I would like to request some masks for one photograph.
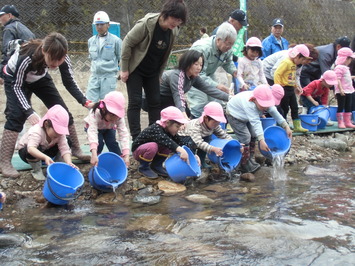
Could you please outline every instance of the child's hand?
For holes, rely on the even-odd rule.
[[[244,84],[241,89],[244,91],[250,90],[249,89],[249,85],[245,84]]]
[[[1,203],[5,203],[6,199],[6,194],[4,192],[0,192],[1,198],[0,196],[0,201]]]
[[[179,146],[176,150],[176,152],[180,153],[180,157],[182,160],[187,162],[188,160],[188,152],[187,154],[186,150]]]
[[[130,165],[130,159],[129,154],[128,154],[124,156],[123,159],[127,167],[128,169]]]
[[[201,166],[201,162],[199,156],[197,155],[195,155],[195,157],[197,161],[199,166]]]
[[[76,165],[71,162],[67,164],[76,169],[79,169]]]
[[[48,156],[46,156],[44,162],[45,160],[46,165],[49,165],[54,163],[54,161],[52,160],[53,159]]]
[[[91,165],[96,166],[98,165],[98,156],[94,154],[92,154],[91,159],[90,161]]]
[[[267,152],[270,151],[269,147],[268,146],[265,141],[266,140],[261,140],[259,141],[260,145],[260,149]]]
[[[341,96],[345,96],[344,90],[340,90],[340,92]]]
[[[213,146],[211,151],[215,153],[217,157],[218,156],[219,157],[223,155],[223,150],[221,148]]]

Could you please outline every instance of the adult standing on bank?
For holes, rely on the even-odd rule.
[[[140,118],[140,113],[142,105],[142,86],[144,90],[148,106],[148,116],[150,125],[156,122],[160,117],[160,83],[159,79],[163,72],[167,63],[175,38],[179,31],[180,26],[186,22],[187,16],[187,8],[183,0],[167,0],[164,4],[160,13],[149,13],[143,19],[139,20],[136,24],[127,34],[123,41],[122,47],[121,64],[121,80],[127,84],[128,102],[128,108],[127,113],[130,131],[133,140],[138,136],[141,131]]]
[[[279,51],[288,49],[289,43],[282,35],[284,31],[284,21],[280,18],[275,18],[272,22],[271,30],[271,34],[262,41],[262,55],[261,59],[263,59],[268,56]]]
[[[20,44],[25,41],[28,41],[35,38],[35,35],[17,18],[20,16],[18,11],[14,5],[6,5],[0,9],[0,23],[4,26],[2,38],[2,59],[0,65],[0,70],[4,67],[14,51],[16,44]],[[3,71],[0,71],[0,80],[0,84],[3,84]]]
[[[230,14],[230,15],[227,21],[226,22],[230,23],[235,29],[237,32],[237,34],[239,30],[242,29],[243,26],[247,26],[248,25],[247,23],[246,14],[243,10],[237,9]],[[219,26],[214,29],[214,31],[210,34],[215,36],[219,27]]]
[[[86,94],[86,97],[93,102],[97,102],[100,100],[104,99],[105,95],[111,91],[115,91],[117,84],[118,65],[120,60],[122,41],[119,37],[109,32],[110,22],[108,14],[103,11],[98,11],[94,17],[93,23],[95,26],[98,34],[91,37],[88,41],[89,58],[91,59],[91,73]]]

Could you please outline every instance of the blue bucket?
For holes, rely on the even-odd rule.
[[[313,106],[309,109],[308,113],[311,114],[318,115],[320,122],[317,128],[318,129],[323,129],[325,128],[327,123],[330,116],[330,112],[328,108],[326,106],[320,105],[318,106]]]
[[[223,156],[222,157],[218,157],[214,152],[211,152],[208,156],[210,160],[218,165],[219,167],[227,172],[231,172],[235,167],[237,167],[241,159],[242,155],[240,151],[241,146],[239,142],[238,141],[233,139],[234,140],[220,139],[218,138],[211,141],[210,145],[221,148],[223,152]]]
[[[201,175],[201,169],[194,155],[190,149],[186,146],[183,146],[184,150],[185,149],[188,154],[188,163],[184,161],[180,158],[179,154],[175,154],[168,158],[165,162],[165,167],[168,174],[171,179],[175,182],[179,183],[183,183],[189,175],[190,177],[199,176]]]
[[[98,159],[98,166],[91,168],[89,172],[89,182],[94,188],[104,192],[112,192],[120,185],[126,181],[128,173],[127,167],[124,161],[121,157],[114,153],[110,152],[99,154]]]
[[[318,126],[321,122],[317,115],[311,114],[302,114],[304,115],[299,115],[299,119],[301,120],[301,124],[303,128],[310,130],[308,131],[313,131],[313,132],[317,131],[317,128]]]
[[[290,149],[291,145],[291,140],[287,135],[286,131],[282,128],[278,126],[270,126],[264,131],[264,135],[265,141],[268,146],[270,150],[269,152],[264,151],[260,149],[260,141],[259,144],[259,149],[262,154],[267,158],[272,159],[276,156],[279,155],[286,155]]]
[[[328,107],[330,114],[330,120],[333,121],[337,121],[336,113],[337,113],[338,106],[330,106]]]
[[[57,205],[63,205],[68,204],[69,201],[77,198],[80,194],[80,189],[84,183],[84,178],[82,174],[78,170],[67,164],[62,162],[55,162],[57,163],[50,164],[47,169],[47,177],[43,189],[43,194],[46,199],[50,202]]]
[[[266,131],[264,130],[270,126],[275,126],[276,124],[276,123],[275,119],[271,117],[266,117],[268,118],[260,118],[262,125],[264,131]]]

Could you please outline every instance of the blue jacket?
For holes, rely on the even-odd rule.
[[[282,47],[281,47],[279,43],[273,34],[270,34],[269,36],[262,41],[262,52],[263,54],[261,58],[259,59],[263,59],[268,56],[279,51],[288,49],[289,43],[285,38],[281,37]]]

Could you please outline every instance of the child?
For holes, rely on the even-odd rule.
[[[279,84],[283,87],[285,91],[285,95],[281,101],[280,106],[283,111],[283,115],[286,120],[289,109],[291,106],[291,116],[293,120],[294,130],[296,132],[307,132],[309,129],[304,129],[301,125],[300,120],[298,116],[298,106],[297,99],[295,91],[295,87],[297,87],[296,80],[296,73],[297,65],[303,64],[310,59],[309,54],[310,54],[309,50],[306,45],[302,44],[297,45],[289,51],[288,57],[287,57],[281,61],[274,74],[274,83]]]
[[[245,91],[251,89],[260,84],[267,84],[267,81],[263,71],[262,62],[259,58],[262,56],[262,45],[260,40],[256,37],[252,37],[247,40],[246,45],[243,50],[244,57],[239,58],[238,63],[238,72],[237,76],[240,86],[240,91]]]
[[[325,72],[319,80],[315,80],[308,84],[307,86],[303,88],[303,92],[301,95],[301,101],[303,105],[309,109],[314,106],[323,105],[327,105],[328,103],[329,92],[331,87],[338,84],[338,80],[335,72],[331,70],[329,70]]]
[[[188,155],[186,151],[180,146],[184,145],[184,139],[176,134],[181,127],[181,126],[187,122],[182,112],[176,107],[171,106],[163,109],[161,112],[161,119],[157,121],[142,131],[132,143],[132,151],[135,159],[140,162],[139,171],[141,173],[145,176],[153,179],[158,177],[158,175],[167,176],[167,171],[161,166],[171,151],[179,153],[182,160],[187,161]]]
[[[125,99],[121,92],[114,91],[107,94],[104,99],[95,104],[93,108],[85,119],[86,123],[86,128],[90,145],[91,157],[91,164],[97,167],[98,161],[98,155],[103,151],[104,141],[110,152],[114,152],[118,155],[123,157],[127,167],[130,165],[129,156],[129,134],[124,120],[125,112]],[[122,153],[116,139],[116,130],[117,130],[122,150]]]
[[[37,180],[46,180],[41,168],[43,160],[48,165],[54,163],[52,158],[56,156],[59,150],[65,162],[75,168],[78,168],[72,163],[71,156],[71,152],[66,135],[69,135],[68,125],[69,123],[69,113],[60,105],[55,105],[50,108],[42,119],[25,133],[19,141],[18,146],[20,159],[30,164],[33,170],[31,175]]]
[[[336,68],[335,66],[334,70],[339,80],[337,85],[335,85],[335,93],[338,105],[337,114],[336,114],[338,122],[338,128],[355,128],[351,121],[351,109],[352,93],[354,93],[354,88],[352,84],[352,78],[349,67],[348,67],[355,56],[352,50],[345,47],[338,50],[338,54],[335,62]],[[345,110],[345,112],[342,111]]]
[[[269,86],[270,85],[259,85],[252,91],[248,91],[242,92],[232,97],[232,98],[227,105],[227,118],[230,125],[234,131],[237,140],[242,144],[244,144],[244,151],[243,151],[240,169],[243,173],[250,172],[254,172],[259,169],[260,165],[253,164],[250,160],[250,143],[252,138],[256,138],[260,144],[260,149],[266,151],[270,151],[264,139],[263,129],[261,124],[260,117],[265,110],[276,120],[276,122],[286,130],[288,136],[291,138],[292,133],[286,121],[277,111],[276,107],[274,106],[278,101],[273,95],[278,95],[279,93],[273,93]]]

